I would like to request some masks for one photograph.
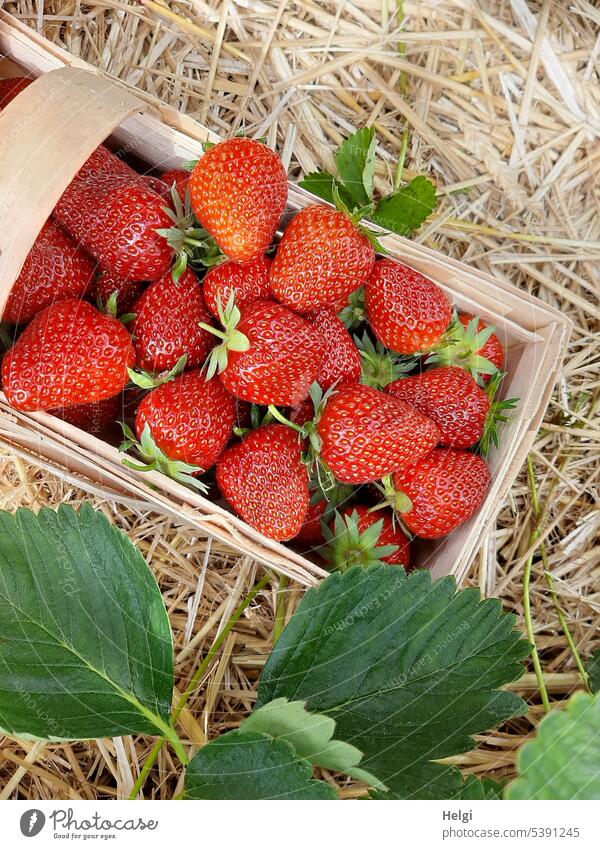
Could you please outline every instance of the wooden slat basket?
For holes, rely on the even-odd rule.
[[[24,74],[37,78],[0,116],[0,312],[34,240],[66,186],[98,144],[108,138],[146,163],[162,170],[177,167],[201,154],[200,141],[218,139],[206,129],[180,113],[124,86],[52,44],[0,10],[0,76]],[[437,576],[452,573],[461,581],[527,455],[545,411],[568,341],[571,323],[559,311],[509,285],[460,262],[399,237],[388,234],[381,240],[394,256],[432,278],[444,288],[457,308],[478,315],[495,326],[508,352],[504,394],[521,399],[515,415],[501,432],[501,448],[489,454],[492,486],[478,514],[446,539],[421,546],[415,558]],[[117,448],[45,413],[22,413],[11,408],[0,393],[0,440],[14,451],[85,486],[98,485],[113,498],[137,498],[308,586],[327,574],[320,567],[288,547],[268,539],[222,507],[158,473],[138,473],[123,466]],[[292,213],[316,201],[314,197],[290,183],[288,211]]]

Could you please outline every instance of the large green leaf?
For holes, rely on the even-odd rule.
[[[167,733],[173,683],[173,647],[168,618],[156,581],[136,547],[100,513],[85,505],[79,512],[62,505],[57,512],[44,508],[38,515],[21,508],[14,516],[0,511],[0,729],[14,736],[54,740],[91,738],[138,733],[160,734]]]
[[[337,799],[338,795],[334,788],[324,782],[312,778],[313,769],[309,761],[299,756],[290,743],[256,731],[235,730],[220,736],[201,749],[188,766],[186,774],[186,799],[243,800]]]
[[[588,682],[589,687],[593,693],[600,692],[600,647],[593,652],[590,658],[586,662],[585,666],[589,677]]]
[[[571,698],[566,709],[554,709],[540,724],[536,738],[522,746],[518,756],[518,767],[521,776],[508,787],[507,798],[515,800],[585,800],[600,799],[600,695],[593,696],[585,693],[577,693]]]
[[[378,202],[372,220],[377,224],[386,229],[404,236],[408,235],[418,229],[436,207],[437,203],[435,187],[425,176],[418,176],[407,185]]]
[[[437,785],[450,768],[429,763],[473,748],[472,736],[526,711],[525,703],[514,694],[496,689],[522,675],[521,660],[529,653],[529,646],[514,629],[516,617],[504,614],[497,599],[481,601],[476,589],[457,591],[452,577],[432,582],[429,572],[417,571],[407,576],[402,568],[385,566],[363,569],[359,567],[328,577],[320,586],[308,592],[278,642],[261,676],[258,707],[278,697],[306,701],[309,710],[325,713],[336,720],[336,737],[359,748],[365,755],[361,765],[387,785],[396,797],[443,798]]]
[[[365,127],[343,141],[338,150],[336,160],[341,181],[349,193],[355,205],[361,207],[369,203],[373,196],[373,185],[375,166],[376,137],[373,128]]]

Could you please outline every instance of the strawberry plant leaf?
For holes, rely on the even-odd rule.
[[[515,617],[503,613],[498,599],[481,600],[476,589],[457,590],[451,576],[432,582],[429,571],[416,571],[407,576],[402,568],[385,566],[357,567],[329,576],[319,587],[309,590],[278,642],[262,673],[257,708],[278,697],[306,701],[307,709],[328,715],[336,720],[336,736],[365,753],[361,766],[376,776],[399,798],[444,798],[428,795],[432,776],[437,780],[449,768],[429,763],[473,748],[472,735],[496,726],[509,717],[526,713],[526,705],[517,695],[496,689],[520,676],[530,647],[515,629]]]
[[[28,739],[62,740],[85,739],[139,733],[172,736],[169,720],[173,685],[173,646],[168,617],[154,577],[136,547],[100,513],[85,504],[79,512],[63,504],[56,512],[46,508],[36,514],[21,508],[13,515],[0,511],[0,727],[5,733]]]
[[[309,799],[330,800],[339,798],[336,790],[325,782],[313,779],[313,769],[311,763],[299,755],[290,743],[256,731],[234,730],[217,738],[202,748],[189,764],[186,774],[186,799],[239,800]]]
[[[377,204],[372,219],[377,224],[387,230],[404,236],[408,235],[418,229],[436,207],[437,199],[434,185],[425,176],[417,176],[407,185],[388,196],[381,199]]]
[[[481,779],[472,775],[465,779],[460,771],[454,767],[433,763],[417,763],[415,767],[416,773],[412,781],[420,785],[419,798],[458,800],[498,800],[502,799],[504,784],[488,779]],[[372,791],[369,798],[379,800],[406,799],[405,791],[401,788],[398,793],[391,790],[383,793]]]
[[[589,687],[593,693],[600,692],[600,649],[596,649],[589,659],[586,662],[585,667],[589,677],[588,682]]]
[[[336,161],[340,177],[343,184],[353,201],[352,206],[363,206],[370,203],[373,197],[373,182],[375,167],[375,153],[377,141],[372,127],[364,127],[344,141],[339,147],[336,157]]]
[[[540,723],[535,739],[525,744],[519,751],[517,763],[520,776],[508,786],[507,798],[511,800],[588,800],[600,798],[600,695],[594,696],[581,692],[575,694],[569,701],[566,709],[554,709]]]
[[[333,175],[325,172],[311,172],[304,177],[299,183],[300,186],[315,195],[330,203],[334,203],[333,192],[336,181]]]

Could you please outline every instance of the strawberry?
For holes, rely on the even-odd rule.
[[[454,449],[436,448],[428,455],[394,474],[392,488],[387,481],[388,496],[402,517],[405,524],[415,535],[429,539],[435,539],[446,535],[471,518],[483,502],[490,484],[490,473],[484,460],[476,454]]]
[[[194,474],[202,472],[213,466],[225,448],[232,434],[235,417],[235,400],[223,387],[218,379],[207,381],[199,369],[185,373],[177,378],[154,389],[144,398],[137,410],[135,428],[141,445],[145,447],[144,430],[148,429],[152,442],[170,462],[177,461],[195,467]],[[151,456],[144,456],[147,461],[157,460],[157,451]],[[170,474],[168,464],[163,468],[159,462],[156,467]]]
[[[311,548],[322,544],[325,540],[323,532],[322,523],[328,508],[328,502],[324,499],[314,503],[310,503],[302,525],[299,531],[293,538],[293,544],[301,549]]]
[[[445,365],[456,365],[468,370],[479,383],[483,385],[502,369],[505,359],[504,349],[498,337],[494,332],[494,327],[488,325],[480,319],[465,312],[455,315],[449,328],[436,345],[427,360],[428,364]]]
[[[12,78],[0,79],[0,109],[6,106],[22,91],[34,80],[23,77],[14,77]]]
[[[268,256],[262,255],[244,264],[230,261],[215,266],[208,271],[203,281],[203,292],[206,305],[209,310],[215,317],[219,317],[219,300],[223,308],[227,305],[230,295],[234,293],[236,306],[242,311],[251,304],[260,300],[269,300],[271,296],[269,284],[269,272],[272,262]]]
[[[115,302],[116,314],[126,313],[140,296],[145,288],[145,282],[119,277],[108,271],[103,271],[94,282],[92,289],[92,296],[98,305],[105,309],[109,303]]]
[[[49,306],[35,317],[5,356],[2,363],[2,378],[4,391],[10,404],[18,409],[29,411],[48,410],[104,400],[122,392],[129,379],[128,368],[134,366],[134,353],[131,337],[123,325],[115,319],[101,313],[85,301],[70,299]]]
[[[148,179],[142,177],[102,146],[88,160],[62,195],[54,211],[55,219],[97,259],[104,268],[121,277],[140,280],[156,280],[165,274],[173,261],[174,253],[167,240],[155,231],[171,227],[172,221],[164,207],[164,200],[157,192],[147,186]]]
[[[257,404],[270,405],[294,406],[306,398],[315,380],[325,352],[325,342],[321,333],[308,321],[277,303],[266,301],[255,302],[240,313],[231,296],[227,308],[222,312],[223,332],[204,326],[224,341],[211,352],[207,374],[209,378],[218,371],[226,388],[237,397]]]
[[[284,541],[293,538],[299,531],[306,516],[309,504],[309,477],[301,455],[301,449],[296,433],[282,425],[274,424],[264,426],[253,432],[240,442],[227,449],[217,464],[217,481],[221,492],[235,511],[247,522],[269,538]]]
[[[170,169],[162,174],[160,179],[164,183],[171,189],[173,186],[182,200],[185,200],[186,193],[189,185],[190,173],[182,169]]]
[[[326,390],[335,384],[337,386],[356,383],[360,380],[362,371],[362,363],[360,353],[352,338],[341,321],[332,309],[323,309],[310,317],[314,326],[322,333],[326,344],[326,352],[317,374],[316,381],[322,389]]]
[[[441,367],[429,370],[417,375],[400,379],[388,385],[387,391],[397,398],[410,404],[434,421],[439,429],[441,445],[459,448],[472,447],[482,439],[488,415],[490,411],[490,401],[488,396],[467,371],[457,367]]]
[[[91,434],[101,433],[123,417],[124,397],[120,394],[115,396],[96,402],[65,407],[49,411],[51,415],[55,416]]]
[[[317,426],[317,432],[321,440],[321,457],[339,481],[346,483],[360,484],[377,480],[428,453],[439,441],[439,432],[434,423],[412,407],[388,394],[368,386],[358,384],[353,386],[343,386],[326,400],[323,412]]]
[[[384,259],[376,262],[365,288],[365,300],[368,319],[377,338],[388,348],[398,353],[409,354],[426,351],[438,342],[450,323],[452,316],[451,304],[443,290],[432,281],[417,271],[396,261]]]
[[[187,354],[187,368],[194,368],[203,364],[214,342],[214,338],[201,324],[213,320],[205,306],[199,281],[192,271],[186,270],[176,283],[170,271],[161,279],[150,285],[132,307],[135,317],[131,325],[135,346],[137,366],[156,374],[173,368],[181,357]]]
[[[284,233],[271,269],[270,284],[274,297],[283,304],[299,312],[309,312],[325,307],[342,308],[352,292],[360,288],[369,278],[373,267],[375,252],[370,240],[345,213],[320,205],[316,205],[304,209],[294,217]]]
[[[301,427],[315,418],[315,407],[312,398],[309,397],[294,406],[289,411],[289,421]]]
[[[198,162],[190,177],[189,184],[192,205],[200,223],[214,238],[225,255],[234,261],[247,262],[264,254],[272,242],[287,201],[287,176],[282,163],[275,153],[262,143],[246,138],[237,137],[218,143],[207,150]]]
[[[44,225],[26,259],[21,271],[10,292],[2,318],[9,323],[28,322],[34,315],[53,303],[71,298],[83,298],[92,283],[95,263],[85,251],[78,247],[75,241],[49,219]]]
[[[357,504],[345,508],[339,512],[329,526],[329,532],[325,534],[329,542],[328,558],[332,568],[343,571],[355,565],[368,566],[383,563],[408,567],[410,563],[410,542],[400,526],[392,511],[388,508],[371,512],[367,505]]]

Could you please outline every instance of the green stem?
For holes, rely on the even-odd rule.
[[[590,693],[589,677],[568,624],[567,618],[561,605],[556,590],[553,576],[549,567],[546,545],[544,539],[540,544],[540,551],[546,580],[564,635],[575,660],[577,667],[586,688]],[[534,467],[530,456],[527,456],[527,468],[528,480],[532,498],[534,518],[539,522],[541,517],[541,509]],[[540,529],[538,523],[538,535]]]
[[[229,634],[244,612],[257,595],[271,581],[271,576],[267,573],[252,589],[235,610],[221,632],[217,637],[190,681],[189,685],[179,699],[177,704],[172,713],[171,723],[174,725],[200,681]],[[171,743],[181,761],[185,766],[189,762],[180,739],[173,728],[173,733],[158,739],[155,743],[128,798],[132,800],[138,796],[162,748],[167,740]]]
[[[523,581],[524,605],[524,612],[527,637],[532,646],[531,654],[534,668],[540,691],[545,713],[549,712],[550,705],[539,656],[535,642],[532,617],[529,590],[530,592],[530,582],[533,558],[533,553],[528,559],[525,565]],[[534,532],[535,536],[539,535]]]
[[[288,579],[286,575],[282,574],[279,581],[279,589],[277,595],[277,603],[276,610],[273,633],[273,646],[275,646],[284,628],[285,622],[285,608],[286,596],[285,591],[288,584]]]
[[[409,136],[408,126],[405,126],[402,136],[401,148],[399,154],[398,162],[394,182],[394,191],[398,190],[402,181],[403,172],[408,148]]]
[[[268,410],[275,419],[279,422],[293,429],[302,435],[304,429],[292,422],[288,419],[279,411],[277,407],[273,405],[269,405]]]

